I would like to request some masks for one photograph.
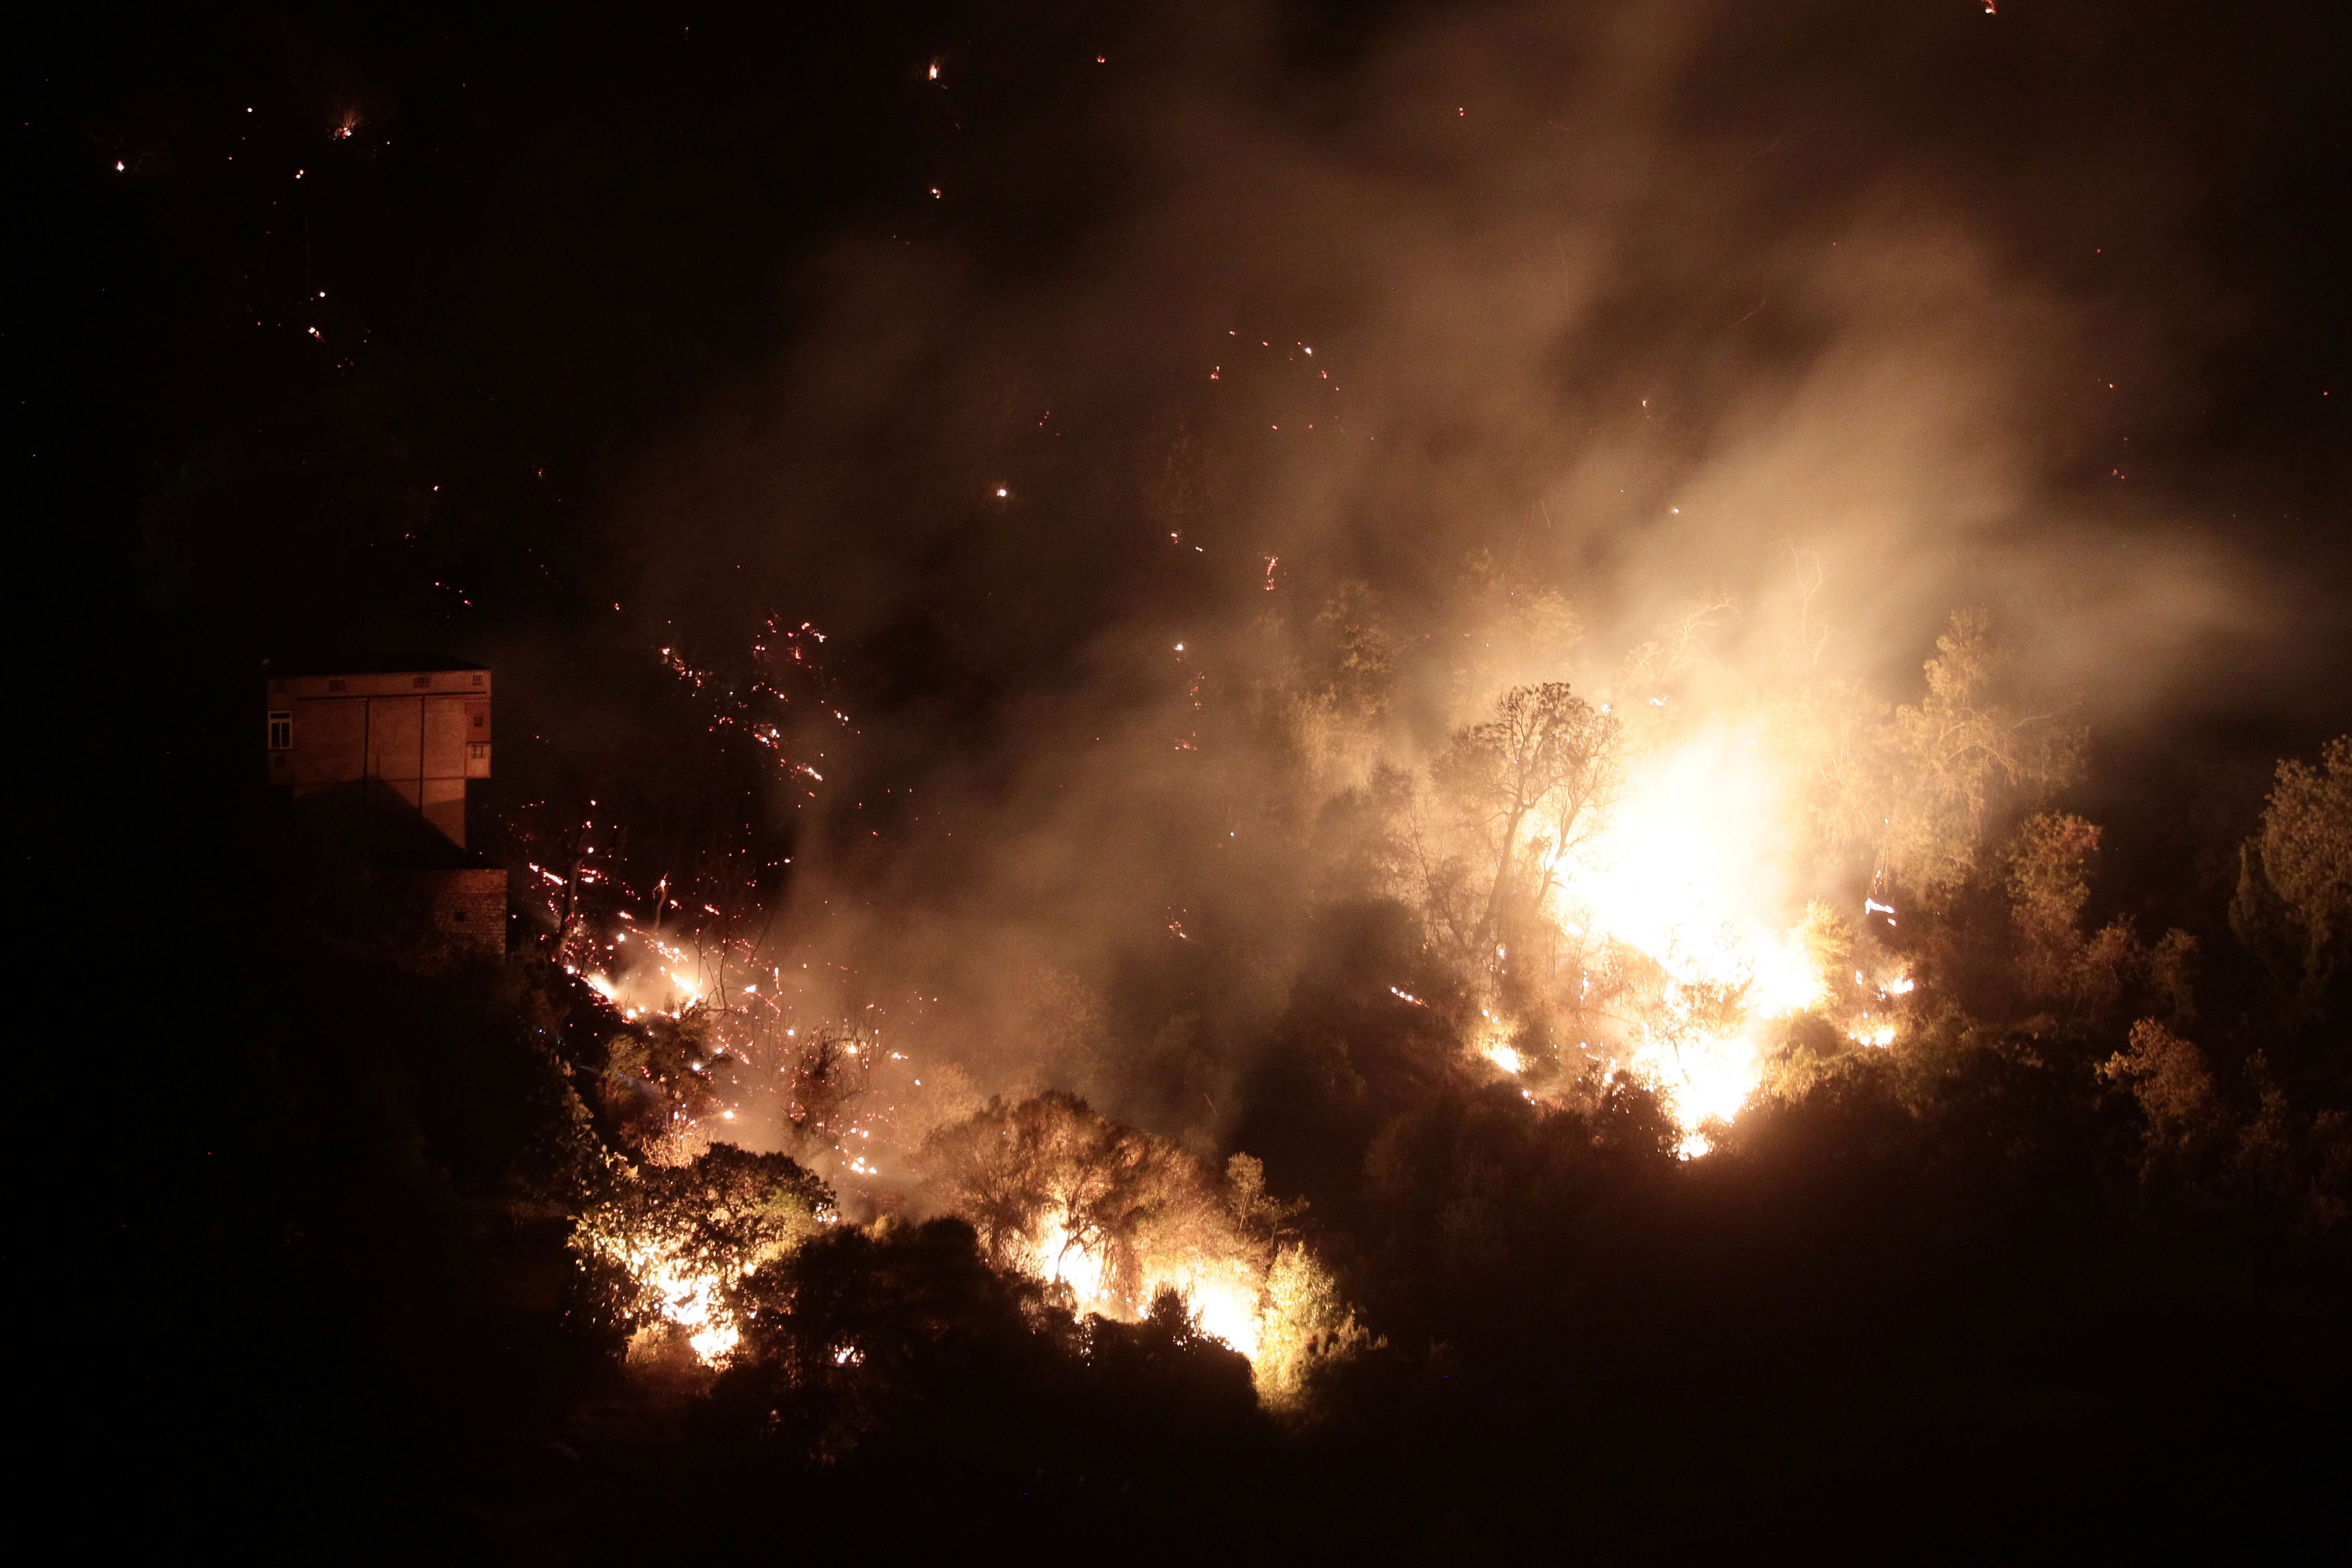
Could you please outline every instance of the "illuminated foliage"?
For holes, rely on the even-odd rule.
[[[1375,1343],[1340,1295],[1335,1279],[1302,1244],[1290,1243],[1279,1247],[1265,1279],[1261,1332],[1252,1369],[1260,1396],[1270,1408],[1293,1411],[1307,1405],[1318,1378]]]
[[[2116,920],[2086,937],[2080,929],[2082,912],[2090,894],[2088,879],[2102,836],[2099,826],[2072,814],[2044,813],[2024,823],[2011,847],[2008,882],[2012,926],[2018,943],[2014,963],[2019,984],[2030,1003],[2068,1005],[2084,1015],[2097,1015],[2114,1007],[2147,960],[2128,923]],[[2187,935],[2176,931],[2170,939],[2176,955]]]
[[[2259,832],[2242,847],[2240,883],[2231,909],[2231,922],[2237,935],[2294,984],[2305,1003],[2314,1003],[2352,956],[2352,735],[2328,742],[2317,769],[2295,758],[2281,761]]]
[[[1956,610],[1926,668],[1927,691],[1920,704],[1900,707],[1882,737],[1879,849],[1882,868],[1924,896],[1946,894],[1976,868],[1986,837],[2014,811],[2030,809],[2078,773],[2085,731],[2055,711],[2028,712],[2017,706],[2011,657],[1995,637],[1990,616],[1980,610]]]
[[[1032,1273],[1076,1307],[1124,1318],[1140,1317],[1162,1286],[1176,1288],[1212,1331],[1245,1350],[1255,1342],[1257,1298],[1275,1229],[1286,1214],[1265,1199],[1256,1166],[1241,1165],[1228,1177],[1170,1141],[1111,1121],[1074,1096],[1055,1090],[1013,1105],[996,1099],[970,1119],[936,1130],[925,1143],[921,1160],[940,1203],[972,1225],[992,1266]]]
[[[2030,994],[2053,996],[2063,991],[2083,942],[2078,921],[2089,894],[2086,874],[2101,838],[2098,826],[2069,814],[2043,814],[2026,822],[2014,847],[2009,879],[2013,921],[2021,943],[2019,961],[2021,977]]]
[[[1613,685],[1621,702],[1637,721],[1646,713],[1655,717],[1656,710],[1676,695],[1683,677],[1711,663],[1709,637],[1736,608],[1728,595],[1718,592],[1688,598],[1658,627],[1654,635],[1628,649],[1621,660]]]
[[[2179,1148],[2207,1134],[2215,1111],[2216,1088],[2200,1048],[2154,1020],[2142,1018],[2131,1026],[2127,1049],[2110,1058],[2100,1068],[2101,1078],[2127,1086],[2147,1120],[2150,1142],[2156,1146]]]
[[[1259,627],[1268,640],[1272,673],[1265,679],[1248,683],[1244,706],[1251,712],[1270,752],[1286,759],[1296,771],[1299,795],[1310,798],[1328,788],[1359,785],[1378,766],[1383,726],[1391,714],[1400,672],[1400,640],[1382,615],[1380,598],[1368,584],[1353,579],[1343,581],[1306,626],[1297,626],[1270,612]]]
[[[827,1025],[792,1037],[786,1073],[785,1120],[797,1145],[835,1147],[848,1135],[850,1112],[866,1090],[877,1049],[871,1033],[855,1025]]]
[[[711,1069],[725,1055],[715,1039],[716,1018],[707,1011],[693,1008],[678,1018],[656,1015],[608,1037],[597,1086],[601,1101],[626,1141],[643,1148],[672,1136],[715,1110]]]
[[[1381,618],[1379,597],[1370,585],[1358,579],[1343,582],[1318,615],[1315,621],[1320,678],[1314,693],[1338,718],[1361,722],[1382,718],[1389,707],[1399,671],[1397,638]]]
[[[723,1360],[734,1348],[740,1332],[725,1302],[726,1289],[748,1273],[783,1256],[834,1219],[834,1201],[827,1186],[783,1155],[754,1153],[719,1143],[683,1167],[649,1166],[624,1173],[603,1196],[582,1212],[572,1237],[572,1249],[603,1269],[612,1287],[610,1308],[623,1324],[641,1333],[674,1331],[688,1340],[695,1354],[704,1361]]]
[[[1479,547],[1468,553],[1457,588],[1458,650],[1452,660],[1451,683],[1457,711],[1484,707],[1509,686],[1552,676],[1563,668],[1584,637],[1583,623],[1567,596],[1555,589],[1506,572],[1490,551]]]

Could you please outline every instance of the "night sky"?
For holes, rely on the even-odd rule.
[[[2279,9],[2255,24],[2204,7],[1951,5],[1771,14],[1670,7],[1583,22],[1535,8],[1248,7],[1177,17],[1139,8],[734,14],[160,7],[47,32],[17,59],[19,487],[83,570],[137,577],[256,647],[346,635],[485,644],[518,630],[578,635],[597,605],[738,563],[676,562],[655,513],[702,441],[781,445],[798,381],[831,375],[874,310],[897,312],[928,359],[854,423],[899,472],[803,501],[890,571],[968,523],[973,470],[1019,459],[1012,437],[918,403],[920,387],[1060,319],[1070,336],[1021,343],[1017,395],[1107,445],[1202,414],[1193,360],[1216,360],[1217,321],[1299,340],[1339,331],[1362,344],[1347,378],[1405,378],[1424,342],[1367,279],[1367,252],[1430,257],[1425,288],[1457,286],[1480,221],[1505,245],[1537,214],[1571,247],[1592,215],[1636,256],[1541,352],[1572,443],[1635,381],[1702,426],[1811,344],[1744,291],[1759,250],[1831,232],[1860,206],[1889,206],[1965,233],[1978,266],[2055,300],[2079,360],[2106,363],[2125,411],[2051,461],[2044,481],[2074,497],[2120,468],[2165,510],[2299,577],[2334,570],[2345,443],[2329,392],[2344,358],[2342,143],[2331,108],[2344,47],[2319,7]],[[1066,637],[1127,612],[1132,583],[1079,581]],[[1604,60],[1610,28],[1656,34],[1641,82]],[[1158,276],[1130,250],[1169,245],[1163,223],[1194,230],[1192,251]],[[1452,187],[1488,207],[1452,237],[1426,233]],[[1320,155],[1333,166],[1320,191],[1276,193],[1291,163]],[[1696,367],[1694,341],[1745,331],[1738,362]],[[2030,416],[2073,424],[2091,418],[2072,385]],[[806,582],[792,591],[830,611],[843,588]],[[898,595],[903,618],[944,614],[920,592]],[[894,246],[908,258],[895,282],[872,276]],[[1104,480],[1057,474],[1055,502]],[[705,532],[697,558],[735,552]]]

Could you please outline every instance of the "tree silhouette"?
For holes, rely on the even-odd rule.
[[[1467,865],[1442,868],[1426,877],[1439,921],[1460,953],[1485,961],[1505,936],[1513,915],[1548,892],[1562,859],[1591,831],[1618,781],[1618,721],[1576,695],[1566,681],[1512,689],[1498,700],[1493,718],[1456,731],[1431,771],[1443,801],[1468,829]]]

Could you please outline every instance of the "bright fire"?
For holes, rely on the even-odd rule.
[[[1774,847],[1783,843],[1781,784],[1756,735],[1742,727],[1715,720],[1690,740],[1640,758],[1630,766],[1618,803],[1596,836],[1564,866],[1554,910],[1564,931],[1588,943],[1589,964],[1636,953],[1656,967],[1660,982],[1622,1020],[1630,1068],[1657,1089],[1685,1134],[1680,1150],[1687,1158],[1708,1152],[1703,1124],[1737,1115],[1761,1078],[1761,1027],[1767,1021],[1821,1005],[1830,988],[1799,927],[1785,921],[1787,875]]]
[[[1163,1289],[1174,1288],[1202,1331],[1252,1360],[1256,1358],[1262,1335],[1261,1287],[1253,1271],[1237,1262],[1222,1267],[1198,1258],[1154,1259],[1147,1265],[1140,1300],[1149,1302]],[[1110,1287],[1108,1261],[1097,1251],[1075,1241],[1059,1224],[1049,1226],[1037,1247],[1031,1271],[1045,1280],[1069,1288],[1078,1311],[1116,1318],[1126,1315]]]
[[[636,1249],[625,1257],[633,1275],[659,1297],[658,1311],[666,1321],[687,1331],[688,1342],[703,1364],[720,1364],[731,1354],[740,1340],[740,1330],[723,1304],[722,1294],[729,1281],[713,1272],[694,1269],[676,1258],[659,1255],[652,1249]]]
[[[594,1252],[623,1267],[640,1292],[640,1300],[652,1316],[683,1332],[698,1361],[706,1365],[721,1365],[731,1356],[740,1341],[740,1328],[726,1306],[725,1293],[746,1271],[741,1268],[716,1268],[695,1264],[680,1255],[680,1249],[663,1240],[627,1237],[609,1226],[583,1222],[578,1238]]]

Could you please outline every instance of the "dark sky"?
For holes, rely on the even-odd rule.
[[[2341,419],[2322,395],[2345,364],[2343,37],[2329,7],[2044,4],[1927,0],[1899,6],[1469,6],[683,8],[133,6],[53,27],[14,62],[18,492],[55,531],[101,545],[118,600],[142,510],[223,470],[302,462],[305,444],[341,441],[363,524],[286,499],[300,551],[341,557],[421,525],[427,547],[360,567],[337,589],[278,580],[209,522],[181,544],[226,579],[268,579],[274,632],[383,620],[465,641],[604,601],[645,569],[621,496],[686,431],[782,405],[772,376],[849,290],[824,259],[890,235],[956,274],[974,315],[1034,313],[1034,298],[1137,270],[1107,257],[1170,210],[1234,218],[1202,267],[1105,310],[1139,380],[1199,357],[1179,324],[1252,306],[1259,324],[1396,342],[1350,253],[1432,247],[1423,211],[1347,206],[1286,234],[1266,209],[1269,149],[1311,147],[1423,196],[1449,183],[1549,207],[1561,230],[1623,198],[1558,169],[1494,177],[1545,124],[1642,141],[1648,178],[1768,190],[1769,216],[1733,215],[1738,240],[1824,230],[1867,189],[1964,224],[1988,257],[2158,363],[2140,393],[2136,481],[2225,510],[2264,546],[2334,553],[2345,475]],[[1619,373],[1631,338],[1683,356],[1713,302],[1686,279],[1667,289],[1608,290],[1555,352]],[[1086,348],[1062,342],[1035,354],[1040,406],[1064,390],[1100,423],[1183,416],[1191,387],[1141,386],[1113,409]],[[1467,152],[1400,106],[1482,94],[1488,137]],[[894,406],[886,418],[944,448],[937,411]],[[2068,454],[2066,479],[2111,467],[2105,451]],[[951,346],[992,324],[971,318],[931,331]],[[1603,55],[1644,30],[1646,68]],[[1683,375],[1685,404],[1738,395]],[[922,523],[865,517],[856,526],[920,532]],[[1654,200],[1643,221],[1694,215]]]
[[[232,776],[257,661],[330,648],[434,647],[498,664],[508,722],[562,753],[662,770],[660,646],[710,662],[747,647],[765,616],[815,623],[854,733],[824,755],[841,787],[820,806],[843,843],[866,836],[863,794],[920,787],[943,805],[884,880],[898,899],[966,881],[997,911],[1070,901],[1069,887],[1230,838],[1247,757],[1162,776],[1200,683],[1264,673],[1269,608],[1295,633],[1341,581],[1369,581],[1420,660],[1404,744],[1454,721],[1443,648],[1481,630],[1461,575],[1472,551],[1575,602],[1602,666],[1695,591],[1722,589],[1770,626],[1793,549],[1820,556],[1846,664],[1874,680],[1911,673],[1948,608],[1988,600],[2122,752],[2230,741],[2258,763],[2350,724],[2347,546],[2346,32],[2332,6],[1943,1],[1762,5],[1625,5],[761,7],[127,6],[57,21],[13,54],[12,493],[48,657],[139,671],[182,769]],[[1159,926],[1157,885],[1078,910]]]

